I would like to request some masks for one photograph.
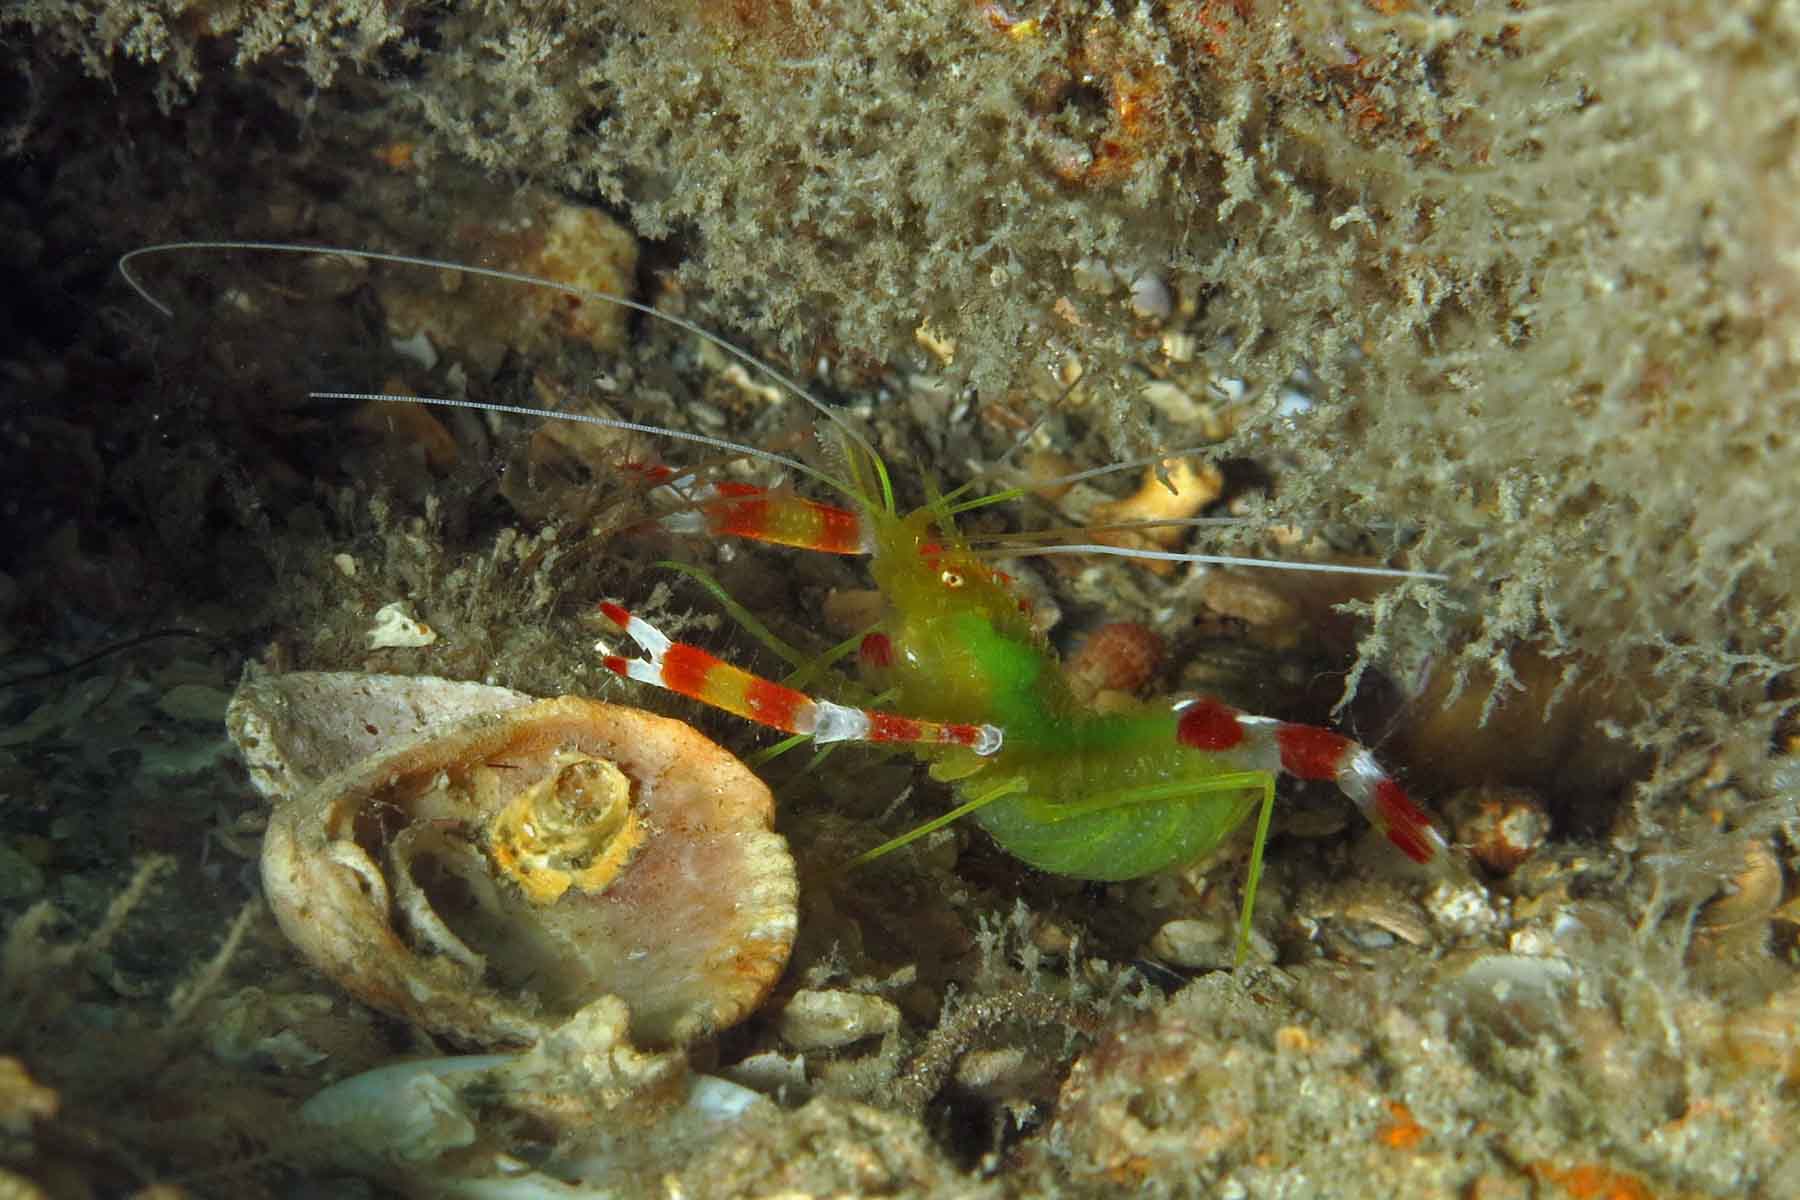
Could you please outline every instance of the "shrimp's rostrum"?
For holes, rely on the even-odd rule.
[[[1237,933],[1236,960],[1244,958],[1278,775],[1333,782],[1405,855],[1420,863],[1443,861],[1449,849],[1441,834],[1367,749],[1330,730],[1246,714],[1213,699],[1131,700],[1097,711],[1084,704],[1019,592],[958,529],[958,515],[997,499],[938,496],[910,513],[897,508],[885,464],[858,430],[787,377],[697,326],[636,302],[516,273],[396,255],[269,243],[184,243],[136,250],[121,260],[121,270],[145,298],[165,312],[126,269],[131,259],[157,251],[191,249],[353,254],[375,260],[465,272],[625,306],[692,332],[775,379],[833,424],[845,468],[834,476],[795,460],[699,435],[614,421],[463,401],[353,395],[575,419],[693,442],[774,462],[837,491],[839,504],[736,482],[703,483],[685,474],[666,484],[681,504],[660,522],[670,531],[746,538],[820,552],[865,556],[882,601],[880,617],[861,640],[860,662],[880,708],[835,702],[750,673],[694,645],[674,640],[615,602],[600,607],[642,650],[640,658],[608,653],[603,663],[616,673],[818,742],[861,741],[903,747],[927,763],[932,776],[953,786],[959,802],[949,812],[863,854],[858,863],[877,857],[967,815],[1011,854],[1044,871],[1093,880],[1123,881],[1191,861],[1214,849],[1252,814],[1258,813]],[[1091,545],[1036,548],[1038,553],[1118,551]],[[1420,576],[1422,572],[1343,567],[1362,573]],[[1153,552],[1156,558],[1219,561],[1205,556]]]

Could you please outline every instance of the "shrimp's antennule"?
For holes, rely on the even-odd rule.
[[[153,254],[196,250],[233,251],[340,256],[448,271],[530,287],[541,287],[586,300],[612,304],[642,314],[697,336],[794,395],[839,429],[872,463],[883,504],[891,511],[894,503],[891,482],[874,448],[852,422],[806,390],[797,381],[755,355],[692,321],[628,298],[521,272],[458,263],[425,257],[330,246],[312,246],[293,243],[222,240],[201,240],[154,244],[134,249],[120,256],[115,266],[126,282],[140,297],[167,318],[174,310],[153,296],[131,271],[133,260]],[[807,467],[807,473],[843,491],[850,492],[842,483]]]
[[[1441,581],[1447,581],[1449,577],[1444,573],[1398,568],[1387,568],[1335,563],[1295,561],[1156,550],[1138,547],[1123,547],[1104,544],[1063,544],[1025,547],[1013,552],[1018,556],[1076,555],[1106,555],[1145,560],[1313,572]]]
[[[464,409],[570,421],[679,441],[684,441],[742,456],[755,458],[820,479],[834,487],[844,487],[830,477],[798,460],[772,451],[703,434],[586,413],[566,412],[455,398],[352,391],[315,391],[307,393],[311,399],[407,404]]]

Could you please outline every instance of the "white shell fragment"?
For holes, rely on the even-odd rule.
[[[381,1177],[408,1195],[498,1200],[597,1200],[635,1193],[634,1184],[676,1170],[739,1121],[776,1110],[768,1099],[723,1079],[691,1074],[683,1052],[642,1053],[626,1039],[627,1010],[616,998],[606,997],[583,1009],[528,1052],[428,1059],[384,1066],[329,1086],[303,1105],[301,1117],[335,1165]]]
[[[276,800],[261,856],[265,892],[285,934],[315,966],[364,1002],[467,1045],[485,1047],[533,1043],[603,995],[617,995],[629,1005],[633,1038],[643,1044],[679,1044],[735,1023],[755,1008],[780,976],[796,931],[797,882],[784,840],[771,830],[773,805],[767,788],[739,761],[685,724],[636,710],[569,697],[541,702],[504,689],[387,676],[299,675],[246,680],[227,721],[260,789]]]
[[[806,1098],[810,1093],[804,1054],[786,1056],[774,1051],[764,1051],[744,1058],[724,1069],[721,1073],[729,1080],[756,1092],[789,1102]]]
[[[403,601],[393,601],[378,610],[368,636],[370,649],[427,647],[437,640],[436,632],[409,614]]]
[[[297,672],[278,675],[251,668],[232,696],[226,715],[227,728],[257,790],[272,803],[280,803],[358,761],[477,715],[506,711],[535,702],[535,697],[505,688],[432,677],[338,672]]]

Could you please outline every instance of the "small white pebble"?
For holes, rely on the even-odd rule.
[[[796,992],[783,1008],[778,1025],[779,1036],[790,1046],[803,1051],[839,1048],[867,1038],[891,1032],[899,1027],[900,1013],[896,1005],[881,997],[843,991],[804,989]]]
[[[1432,919],[1441,927],[1463,936],[1473,936],[1494,928],[1501,920],[1485,889],[1472,881],[1445,881],[1437,884],[1424,899],[1423,906]]]
[[[1181,968],[1198,969],[1229,964],[1233,951],[1226,930],[1211,921],[1195,919],[1176,919],[1165,923],[1153,936],[1149,945],[1150,953],[1162,961]]]
[[[1162,320],[1167,319],[1173,309],[1173,302],[1169,289],[1162,279],[1153,273],[1146,272],[1134,279],[1131,285],[1131,305],[1135,314],[1143,319]]]
[[[355,578],[358,570],[357,560],[351,555],[347,553],[339,553],[334,555],[332,561],[335,567],[347,578]]]
[[[727,1080],[768,1095],[776,1095],[785,1090],[793,1096],[804,1096],[808,1090],[804,1056],[796,1055],[789,1057],[773,1051],[766,1051],[748,1057],[720,1072]]]
[[[1280,393],[1276,414],[1278,418],[1292,419],[1309,413],[1313,407],[1313,401],[1304,393],[1292,388],[1285,388]]]
[[[420,330],[407,338],[390,338],[390,344],[395,351],[404,357],[417,363],[428,370],[434,369],[439,360],[439,355],[431,340],[424,330]]]
[[[1562,949],[1548,930],[1535,926],[1528,926],[1512,933],[1508,940],[1508,948],[1515,954],[1531,956],[1545,956],[1557,954]]]

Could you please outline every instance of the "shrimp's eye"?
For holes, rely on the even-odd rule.
[[[949,589],[959,589],[965,585],[965,578],[960,572],[946,569],[940,573],[940,582]]]

